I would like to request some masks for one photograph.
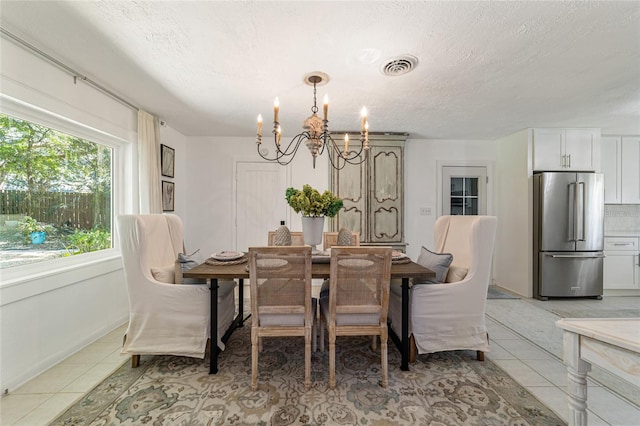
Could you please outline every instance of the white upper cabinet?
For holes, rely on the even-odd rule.
[[[598,168],[599,152],[600,129],[545,129],[535,128],[533,132],[533,171],[565,171],[569,170],[584,171],[594,171]]]
[[[640,204],[640,136],[607,136],[602,138],[602,170],[605,180],[605,204]]]
[[[622,204],[640,204],[640,136],[622,136],[621,183]]]
[[[605,204],[621,204],[621,158],[621,137],[615,136],[602,136],[601,141],[601,169],[604,176],[604,200]]]

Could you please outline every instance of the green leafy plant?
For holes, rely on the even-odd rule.
[[[46,232],[51,233],[55,228],[51,225],[40,222],[33,218],[29,216],[25,216],[18,224],[18,228],[22,231],[24,235],[28,237],[31,233],[36,232]]]
[[[316,217],[323,216],[334,217],[343,206],[343,201],[328,190],[321,194],[320,192],[310,186],[305,184],[301,191],[291,187],[286,190],[285,196],[288,204],[293,208],[296,213],[302,213],[303,216]]]
[[[97,227],[88,231],[82,230],[75,230],[74,233],[66,237],[66,248],[69,253],[74,254],[78,254],[96,251],[111,248],[111,236],[109,231],[101,227]]]

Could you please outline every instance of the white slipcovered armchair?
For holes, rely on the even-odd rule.
[[[463,279],[455,282],[413,284],[410,291],[409,333],[419,354],[453,350],[476,350],[478,359],[484,360],[484,352],[489,352],[489,344],[485,321],[485,309],[497,223],[496,216],[440,216],[433,227],[437,253],[450,253],[454,256],[448,274],[459,274],[461,270],[469,269]],[[389,315],[394,332],[399,336],[401,331],[401,287],[395,282],[391,289]]]
[[[204,358],[210,333],[210,292],[207,284],[187,284],[175,283],[175,276],[181,276],[180,271],[176,272],[178,253],[183,253],[183,224],[178,216],[170,214],[153,214],[149,215],[122,215],[117,218],[120,245],[129,300],[130,314],[129,323],[125,335],[122,353],[132,354],[132,366],[137,367],[140,355],[174,355]],[[235,309],[234,289],[235,281],[219,282],[218,301],[218,336],[222,336],[233,320]],[[224,344],[218,339],[218,346],[223,350]]]

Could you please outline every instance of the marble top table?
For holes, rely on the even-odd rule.
[[[601,318],[595,319],[583,318],[577,319],[565,318],[556,322],[557,326],[564,330],[563,337],[563,357],[568,369],[569,415],[569,425],[587,425],[587,376],[592,364],[596,365],[640,388],[640,318]]]

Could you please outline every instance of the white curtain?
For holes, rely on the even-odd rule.
[[[160,140],[159,123],[157,118],[146,112],[140,110],[138,113],[138,129],[139,193],[139,210],[141,214],[149,214],[162,213],[161,185],[160,170]]]

